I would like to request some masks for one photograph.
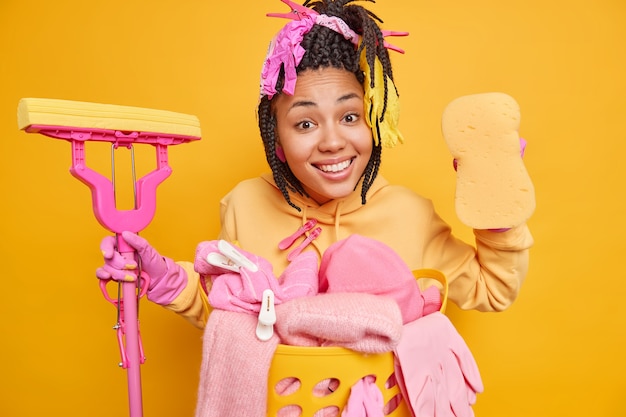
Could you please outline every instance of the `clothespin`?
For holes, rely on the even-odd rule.
[[[304,17],[309,16],[313,17],[319,15],[319,13],[312,9],[293,2],[289,0],[280,0],[284,3],[290,7],[291,11],[287,13],[267,13],[266,16],[269,17],[274,17],[285,18],[295,20],[302,20]]]
[[[263,291],[261,307],[259,313],[256,331],[256,335],[259,340],[264,341],[270,340],[274,332],[273,326],[276,322],[276,316],[274,300],[274,293],[270,288]]]
[[[292,251],[288,254],[287,259],[290,262],[294,260],[308,245],[320,235],[322,231],[322,227],[317,227],[312,230],[307,238],[301,243]]]
[[[394,36],[408,36],[410,32],[403,32],[387,30],[381,30],[383,37]],[[384,43],[384,47],[395,51],[404,54],[404,50],[391,44],[386,41]]]
[[[249,271],[254,272],[258,271],[258,266],[251,261],[246,257],[231,244],[224,240],[220,240],[217,245],[219,252],[212,252],[207,255],[207,262],[212,265],[236,272],[240,272],[240,267],[246,267]]]

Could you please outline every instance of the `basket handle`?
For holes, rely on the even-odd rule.
[[[447,278],[440,270],[432,269],[425,268],[423,269],[412,270],[414,276],[416,280],[423,279],[433,279],[437,281],[443,285],[443,292],[442,302],[440,310],[441,313],[445,313],[448,297],[448,292],[449,288]]]

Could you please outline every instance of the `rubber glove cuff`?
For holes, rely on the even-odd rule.
[[[146,294],[148,299],[153,302],[160,305],[168,305],[172,303],[185,288],[188,281],[188,277],[186,272],[182,267],[175,263],[172,259],[164,257],[164,260],[167,267],[165,274],[157,279],[153,278],[151,279],[150,286]]]
[[[158,304],[163,305],[171,304],[186,286],[188,277],[184,269],[169,258],[161,256],[147,240],[134,233],[124,231],[121,236],[130,246],[136,250],[139,257],[140,257],[142,270],[149,276],[150,280],[147,296],[149,300]]]

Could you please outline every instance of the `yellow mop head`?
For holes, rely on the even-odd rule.
[[[23,130],[32,131],[38,126],[56,126],[95,129],[112,130],[124,132],[147,132],[201,138],[200,122],[196,116],[161,110],[117,105],[55,99],[35,98],[22,98],[18,105],[18,127]]]

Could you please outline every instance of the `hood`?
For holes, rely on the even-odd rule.
[[[339,199],[335,199],[321,205],[312,199],[290,191],[289,194],[292,202],[302,209],[299,211],[285,203],[284,210],[293,216],[300,217],[303,225],[308,219],[316,219],[320,225],[332,226],[334,230],[333,237],[325,236],[325,240],[331,238],[332,243],[340,239],[339,228],[342,223],[342,217],[358,210],[363,207],[361,199],[361,185],[360,181],[355,190],[346,197]],[[389,183],[379,174],[368,191],[367,196],[367,201],[371,201],[372,197]],[[275,188],[278,189],[271,173],[267,173],[260,176]],[[326,230],[325,234],[328,234],[327,227]]]

